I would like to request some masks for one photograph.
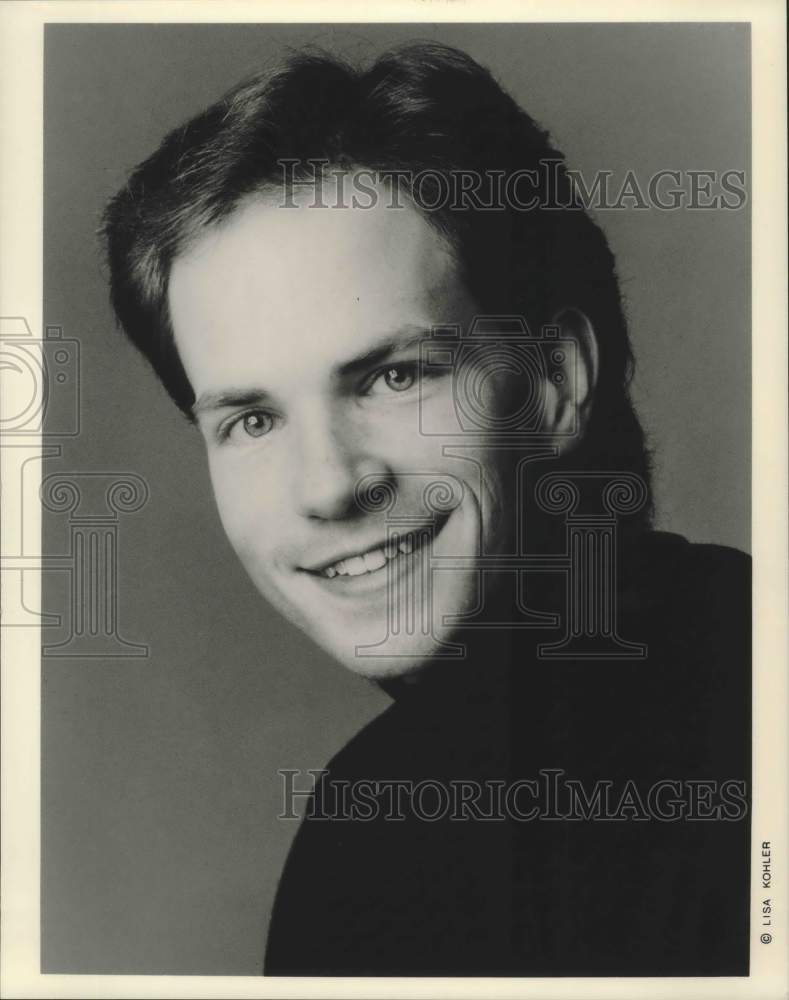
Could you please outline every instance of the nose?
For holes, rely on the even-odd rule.
[[[296,508],[302,516],[320,520],[345,519],[360,514],[356,502],[356,487],[361,477],[376,469],[382,471],[381,464],[373,461],[366,451],[363,429],[358,424],[332,412],[330,407],[316,404],[301,414],[298,422],[297,443],[292,456],[293,486],[293,497]]]

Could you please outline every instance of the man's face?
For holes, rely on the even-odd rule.
[[[465,329],[476,312],[446,242],[413,208],[388,208],[382,196],[375,208],[314,208],[309,195],[287,209],[261,199],[242,206],[223,226],[207,233],[173,264],[168,299],[177,346],[196,396],[195,413],[205,440],[217,505],[227,536],[260,593],[339,661],[358,673],[378,678],[414,671],[452,635],[442,617],[472,610],[477,597],[476,572],[467,566],[429,573],[430,556],[475,556],[483,543],[490,551],[502,523],[496,454],[483,439],[464,459],[443,454],[447,439],[420,430],[420,405],[424,427],[455,427],[452,370],[420,380],[420,343],[436,325],[458,324]],[[426,488],[436,483],[448,488],[442,497]]]

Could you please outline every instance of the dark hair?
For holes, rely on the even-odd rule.
[[[573,469],[636,472],[648,484],[649,468],[643,433],[628,396],[632,358],[613,257],[603,233],[580,205],[556,210],[575,201],[562,156],[545,132],[505,93],[489,72],[459,50],[436,44],[413,44],[384,54],[367,70],[358,70],[322,52],[296,55],[277,73],[255,77],[167,136],[156,152],[133,171],[126,186],[107,204],[103,227],[110,269],[112,304],[124,331],[148,359],[179,408],[188,415],[195,398],[174,344],[167,306],[168,275],[173,261],[202,230],[227,218],[247,196],[283,183],[282,160],[298,161],[295,179],[310,177],[307,161],[323,160],[334,166],[357,166],[376,171],[430,172],[447,176],[460,171],[484,174],[536,170],[535,207],[525,211],[511,205],[497,211],[442,206],[427,211],[412,189],[409,194],[428,222],[447,236],[459,260],[467,287],[485,312],[519,314],[538,332],[562,307],[575,306],[590,318],[598,339],[600,362],[595,402],[584,440],[573,456]]]

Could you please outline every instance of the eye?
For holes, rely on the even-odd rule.
[[[232,419],[221,429],[220,434],[222,440],[230,440],[240,444],[249,439],[258,439],[266,436],[274,429],[275,419],[273,415],[263,410],[251,410]]]
[[[369,387],[370,394],[396,393],[402,393],[413,387],[417,380],[417,366],[413,363],[402,363],[390,365],[380,371],[374,378]]]

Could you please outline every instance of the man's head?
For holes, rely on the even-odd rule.
[[[479,314],[523,316],[532,332],[555,323],[578,350],[553,355],[539,386],[539,440],[576,467],[646,472],[642,435],[626,394],[630,354],[611,255],[600,229],[579,209],[555,210],[573,199],[561,159],[544,134],[479,65],[460,53],[438,46],[414,46],[384,57],[363,73],[323,56],[299,57],[278,75],[246,84],[168,137],[109,205],[105,222],[114,306],[124,330],[149,359],[178,406],[198,424],[205,438],[218,509],[229,538],[260,592],[336,657],[361,673],[379,676],[412,670],[452,637],[443,617],[473,610],[479,584],[468,558],[500,548],[512,532],[514,449],[501,447],[500,428],[522,408],[523,373],[476,352],[478,403],[492,418],[482,432],[458,443],[457,370],[450,364],[425,368],[425,344],[434,328],[455,326],[465,336]],[[519,170],[539,208],[502,204],[491,210],[453,200],[441,179],[512,177]],[[461,557],[468,560],[431,575],[430,557]],[[550,208],[543,164],[552,160]],[[336,204],[339,190],[359,194]]]

